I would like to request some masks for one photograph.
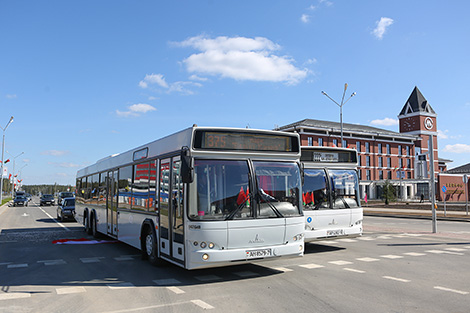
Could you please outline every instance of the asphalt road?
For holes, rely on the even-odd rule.
[[[91,239],[76,222],[56,222],[55,207],[41,207],[31,204],[27,207],[11,207],[0,209],[0,312],[198,312],[206,310],[217,312],[469,312],[470,304],[470,224],[459,222],[438,222],[438,234],[431,233],[431,222],[426,220],[365,217],[365,234],[361,238],[324,241],[307,244],[304,257],[289,259],[274,259],[260,263],[193,271],[188,271],[169,264],[156,268],[140,259],[140,252],[122,243],[113,243],[65,245],[53,244],[53,240],[86,238]]]

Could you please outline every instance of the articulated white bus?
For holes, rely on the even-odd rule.
[[[87,232],[96,236],[101,233],[117,239],[141,250],[143,258],[155,265],[165,260],[187,269],[196,269],[248,262],[274,257],[293,256],[302,256],[304,248],[303,232],[305,227],[301,201],[300,144],[299,135],[282,132],[246,129],[198,127],[195,126],[123,153],[106,158],[77,172],[76,211],[76,220],[84,225]]]
[[[305,238],[306,242],[328,238],[357,237],[362,235],[363,227],[363,210],[360,204],[359,188],[357,170],[357,152],[353,149],[330,147],[323,147],[301,146],[301,161],[304,168],[304,178],[302,199],[304,206],[304,214],[306,223]]]

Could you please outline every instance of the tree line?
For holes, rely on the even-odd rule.
[[[71,185],[48,184],[42,184],[38,185],[22,185],[19,190],[25,191],[26,193],[30,193],[31,195],[48,194],[55,194],[61,192],[69,191],[73,192],[75,191],[75,187]],[[5,178],[3,181],[3,191],[6,193],[11,192],[12,186],[9,180]]]

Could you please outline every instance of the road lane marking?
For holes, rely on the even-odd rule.
[[[80,261],[83,263],[96,263],[101,261],[99,260],[106,258],[104,257],[91,257],[89,258],[80,258]]]
[[[128,282],[122,282],[124,283],[107,284],[107,286],[111,289],[123,289],[135,287],[132,283]]]
[[[200,307],[205,310],[210,309],[214,309],[214,307],[201,300],[191,300],[192,303]]]
[[[169,286],[171,287],[165,287],[169,290],[175,293],[176,294],[183,294],[186,292],[184,291],[179,288],[174,286]]]
[[[127,256],[123,256],[119,257],[115,257],[114,259],[117,261],[133,261],[134,259],[133,257]]]
[[[48,217],[54,221],[60,226],[64,228],[65,230],[70,231],[70,229],[65,226],[61,223],[59,222],[44,210],[40,207],[38,208],[45,213]]]
[[[23,268],[28,267],[28,264],[11,264],[6,267],[8,268]]]
[[[310,263],[312,264],[308,264],[298,265],[301,267],[309,269],[323,268],[324,266],[316,264]]]
[[[367,257],[363,257],[365,258],[356,258],[356,260],[365,262],[369,262],[380,261],[379,259]]]
[[[343,238],[345,239],[338,239],[337,241],[341,242],[345,242],[350,243],[357,242],[357,240],[353,239]]]
[[[413,256],[424,256],[427,254],[423,253],[409,252],[408,253],[404,253],[404,255]]]
[[[271,269],[282,272],[290,272],[294,270],[288,268],[282,267],[275,267],[271,268]]]
[[[5,263],[0,263],[0,266],[11,264],[11,262],[3,262]]]
[[[353,264],[353,262],[346,261],[340,260],[336,261],[332,261],[328,262],[328,263],[336,265],[346,265]]]
[[[382,276],[383,278],[396,281],[407,283],[411,281],[410,280],[399,278],[388,276]]]
[[[364,271],[350,268],[343,268],[343,270],[344,270],[357,273],[367,273]]]
[[[207,275],[203,276],[195,276],[194,278],[200,281],[206,282],[211,281],[215,281],[222,280],[222,278],[216,275]]]
[[[460,255],[465,255],[462,253],[454,252],[439,250],[428,250],[424,252],[427,252],[437,254],[443,254]]]
[[[458,252],[468,251],[466,249],[460,248],[445,248],[445,250],[453,251]]]
[[[165,304],[156,305],[152,306],[142,307],[130,309],[126,309],[113,311],[108,311],[104,313],[117,313],[136,312],[141,312],[141,311],[154,309],[168,307],[187,304],[192,303],[194,302],[190,301],[192,302],[186,301],[182,302],[180,302]],[[201,301],[199,300],[192,300],[195,301]]]
[[[31,294],[29,293],[0,293],[0,300],[21,299],[19,298],[30,298],[31,296]]]
[[[58,259],[56,260],[49,260],[37,261],[37,263],[42,263],[47,266],[54,265],[60,265],[67,264],[67,262],[62,259]]]
[[[469,292],[457,290],[444,287],[439,286],[435,286],[434,289],[442,290],[443,291],[447,291],[463,295],[465,295],[469,294]]]
[[[86,292],[86,289],[83,287],[71,287],[67,288],[58,288],[57,287],[56,292],[58,295],[65,294],[70,294]]]
[[[169,279],[165,279],[153,280],[153,282],[157,285],[163,286],[168,285],[178,285],[182,283],[178,280],[171,278]]]
[[[384,258],[393,259],[398,259],[403,258],[403,256],[393,255],[383,255],[380,257]]]
[[[376,238],[368,237],[359,237],[356,239],[366,241],[371,241],[376,240]]]

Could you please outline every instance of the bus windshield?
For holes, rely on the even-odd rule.
[[[299,169],[296,163],[266,162],[253,162],[258,186],[253,187],[250,182],[252,175],[250,171],[248,161],[218,160],[208,160],[196,159],[194,163],[194,180],[190,188],[190,202],[197,204],[189,207],[189,218],[195,220],[221,220],[280,217],[300,216],[298,200],[300,181]]]
[[[358,194],[357,192],[358,188],[358,179],[357,174],[355,170],[329,170],[329,175],[331,180],[332,192],[332,203],[334,209],[353,208],[359,207]]]
[[[330,202],[328,197],[327,188],[327,178],[325,170],[321,169],[305,169],[305,170],[302,200],[304,204],[304,210],[311,210],[330,209]]]

